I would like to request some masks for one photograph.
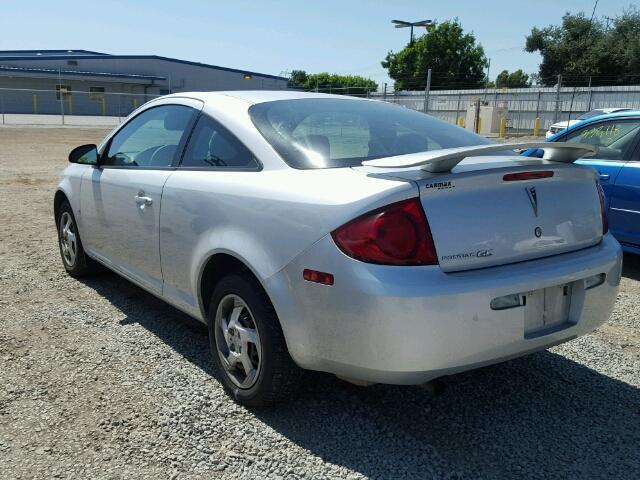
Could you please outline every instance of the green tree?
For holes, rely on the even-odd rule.
[[[529,76],[520,69],[519,69],[511,73],[504,69],[496,78],[495,84],[496,88],[522,88],[530,86]]]
[[[302,70],[293,70],[288,84],[293,87],[302,88],[306,90],[315,90],[326,93],[328,92],[338,94],[360,95],[377,90],[378,86],[376,82],[361,76],[355,75],[341,75],[324,72],[313,74],[308,74]]]
[[[290,87],[299,88],[304,88],[305,82],[306,84],[307,76],[306,71],[302,70],[293,70],[290,75],[288,83]]]
[[[504,88],[509,86],[509,72],[506,70],[501,71],[496,78],[495,83],[495,87],[498,88]]]
[[[485,79],[484,69],[487,65],[487,60],[482,46],[476,43],[474,33],[465,33],[459,21],[455,20],[442,22],[399,52],[389,52],[381,65],[388,70],[389,76],[395,80],[395,90],[412,90],[425,88],[428,68],[432,70],[431,88],[435,89],[456,88],[480,88],[485,86]]]
[[[534,27],[526,40],[526,52],[539,52],[543,58],[539,71],[540,82],[548,87],[557,83],[557,74],[563,74],[563,85],[578,86],[588,84],[591,78],[591,85],[636,84],[640,79],[640,12],[634,7],[615,18],[605,20],[587,18],[583,12],[576,14],[564,14],[561,26],[549,26],[541,29]]]

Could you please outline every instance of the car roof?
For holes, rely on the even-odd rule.
[[[601,111],[607,113],[614,113],[620,111],[629,111],[633,109],[626,107],[615,107],[611,108],[598,108],[591,111]]]
[[[213,102],[218,98],[222,96],[231,97],[250,104],[256,104],[270,101],[294,99],[309,98],[334,98],[360,100],[365,100],[355,97],[341,95],[307,92],[286,89],[288,90],[249,90],[227,91],[197,92],[185,92],[175,93],[161,98],[180,97],[185,97],[194,98],[203,101],[204,103]]]
[[[640,118],[640,110],[634,110],[628,109],[630,110],[615,111],[617,112],[603,114],[586,119],[572,125],[551,137],[549,137],[548,141],[553,141],[557,138],[566,134],[567,133],[582,127],[591,123],[598,122],[605,120],[619,118]]]

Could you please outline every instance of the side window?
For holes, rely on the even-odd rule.
[[[252,169],[259,169],[259,164],[251,152],[229,132],[217,122],[207,115],[202,115],[198,121],[192,135],[180,166],[187,168],[201,168],[208,167]]]
[[[105,156],[101,161],[102,165],[144,167],[167,167],[172,165],[178,153],[178,147],[194,111],[189,107],[177,105],[166,105],[149,109],[138,115],[119,131],[112,139]]]
[[[595,157],[610,160],[623,160],[634,145],[634,142],[640,130],[640,120],[619,120],[617,121],[601,122],[567,134],[564,140],[568,143],[584,143],[599,146],[599,152]]]

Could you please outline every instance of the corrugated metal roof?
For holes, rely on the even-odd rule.
[[[49,75],[66,75],[115,78],[120,78],[144,80],[152,81],[155,80],[166,80],[167,77],[146,75],[105,72],[98,72],[74,70],[64,70],[41,68],[19,67],[11,65],[0,65],[0,72],[24,72]]]
[[[91,55],[110,56],[104,53],[84,50],[2,50],[0,53],[0,57],[15,56],[24,56],[30,58],[36,56],[51,57],[55,57],[71,55],[77,55],[84,56]]]
[[[79,50],[65,53],[61,50],[41,50],[42,55],[26,54],[22,54],[25,52],[39,52],[37,51],[0,51],[0,58],[4,60],[9,60],[13,61],[26,60],[30,61],[37,60],[41,60],[96,59],[124,59],[122,60],[130,59],[134,60],[145,59],[151,59],[160,60],[188,65],[242,74],[248,74],[265,78],[288,81],[288,78],[263,73],[219,66],[155,55],[116,55],[101,53],[90,52]],[[52,55],[46,55],[45,52],[63,52]],[[76,52],[86,52],[84,53],[74,53]]]

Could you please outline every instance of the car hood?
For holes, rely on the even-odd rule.
[[[568,128],[568,127],[580,122],[580,120],[569,120],[567,121],[563,121],[555,123],[550,126],[550,128],[554,127],[555,128]]]

